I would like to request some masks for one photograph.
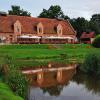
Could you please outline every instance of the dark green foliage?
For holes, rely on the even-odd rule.
[[[13,15],[24,16],[31,16],[31,13],[28,12],[23,10],[24,9],[20,9],[20,6],[18,6],[12,5],[12,9],[8,11],[9,15]]]
[[[92,16],[89,23],[90,25],[90,29],[94,31],[96,34],[100,34],[100,14],[96,14],[92,15]]]
[[[27,82],[25,76],[18,71],[16,70],[11,70],[8,74],[7,79],[7,83],[16,94],[20,96],[25,98],[27,91]]]
[[[74,28],[77,32],[77,36],[79,40],[81,35],[83,32],[91,32],[92,31],[96,33],[94,34],[100,34],[100,27],[97,22],[91,19],[92,20],[88,21],[84,18],[79,18],[81,17],[75,19],[74,17],[74,19],[70,19],[70,22]]]
[[[94,53],[89,53],[86,57],[84,62],[81,68],[80,69],[85,72],[89,74],[91,74],[94,75],[92,74],[99,76],[100,74],[100,53],[99,52],[97,53],[92,52]]]
[[[94,40],[92,44],[94,47],[99,48],[100,48],[100,35],[98,35]]]
[[[100,14],[96,14],[92,15],[91,21],[94,22],[100,27]]]
[[[82,17],[80,17],[76,19],[70,19],[70,21],[72,25],[77,32],[77,37],[80,38],[80,37],[83,31],[84,32],[89,31],[89,22],[84,18]]]
[[[65,15],[64,15],[63,11],[62,11],[60,6],[58,5],[54,5],[56,6],[50,6],[50,8],[48,10],[44,9],[43,10],[38,17],[43,18],[53,18],[60,19],[58,18],[62,19],[66,19],[64,20],[69,19],[69,17]]]

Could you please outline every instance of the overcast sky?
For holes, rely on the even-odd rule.
[[[0,0],[0,11],[9,11],[7,10],[11,9],[11,5],[18,5],[25,10],[29,11],[32,15],[33,16],[35,17],[39,15],[43,8],[47,9],[52,5],[60,5],[65,15],[67,15],[71,18],[84,17],[87,19],[91,18],[91,15],[96,13],[100,13],[100,0]]]

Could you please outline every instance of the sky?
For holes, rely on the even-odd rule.
[[[89,20],[93,14],[100,13],[100,0],[0,0],[0,11],[5,11],[7,12],[10,8],[11,10],[11,5],[17,5],[24,9],[25,10],[29,11],[33,17],[36,17],[42,12],[43,8],[47,9],[52,5],[60,5],[64,14],[70,17],[71,18],[83,17]]]

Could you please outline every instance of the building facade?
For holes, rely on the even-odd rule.
[[[95,35],[95,33],[93,32],[83,32],[80,38],[81,42],[81,43],[90,44],[93,42]]]
[[[76,37],[76,33],[75,31],[69,22],[70,21],[66,21],[57,19],[39,18],[36,18],[23,16],[9,15],[3,15],[1,16],[0,17],[0,43],[15,43],[26,44],[43,43],[56,43],[54,44],[63,43],[75,43]]]

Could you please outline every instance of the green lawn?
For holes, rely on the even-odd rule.
[[[15,95],[10,89],[7,85],[1,82],[0,83],[0,100],[24,100],[20,97]]]
[[[41,58],[46,58],[53,57],[57,57],[62,54],[66,54],[70,57],[72,58],[76,58],[78,57],[83,59],[84,55],[88,53],[89,52],[98,51],[100,50],[95,48],[88,46],[90,45],[78,44],[70,44],[54,45],[48,45],[44,44],[40,45],[39,44],[36,44],[32,45],[1,45],[0,48],[0,54],[11,56],[12,58],[17,59],[17,58],[20,59],[26,59],[30,58],[28,59]]]
[[[45,59],[45,60],[49,59],[53,58],[51,59],[59,58],[63,55],[66,55],[67,57],[67,59],[77,59],[75,60],[80,61],[84,60],[84,56],[85,57],[87,53],[94,52],[100,52],[100,49],[94,48],[89,45],[81,44],[66,44],[56,45],[38,44],[35,44],[31,45],[1,45],[0,48],[0,55],[6,55],[10,57],[15,60],[31,60],[31,61],[35,59],[35,60],[38,59]]]

